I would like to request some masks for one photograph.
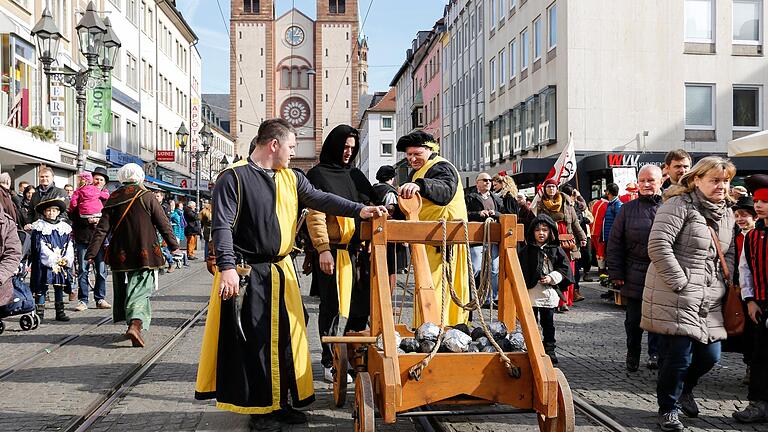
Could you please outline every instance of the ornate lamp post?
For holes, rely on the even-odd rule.
[[[202,150],[188,151],[186,150],[189,133],[183,121],[177,133],[177,137],[179,140],[179,145],[182,151],[182,152],[190,154],[195,160],[196,164],[195,176],[196,182],[196,201],[199,206],[200,198],[200,189],[199,185],[200,181],[200,159],[208,153],[211,140],[213,135],[207,123],[204,124],[199,133],[202,139]]]
[[[75,89],[78,108],[78,146],[76,167],[79,172],[83,169],[85,160],[84,147],[85,143],[86,103],[86,90],[94,88],[107,79],[114,66],[121,44],[119,39],[112,29],[108,19],[102,20],[97,14],[93,1],[90,1],[76,29],[78,36],[80,50],[87,61],[88,67],[76,72],[53,72],[50,67],[57,59],[60,42],[62,35],[56,26],[48,6],[44,10],[41,18],[31,31],[32,36],[36,39],[40,61],[43,65],[43,69],[50,81],[57,81],[64,85]]]

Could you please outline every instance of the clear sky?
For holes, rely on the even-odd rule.
[[[446,0],[359,0],[360,26],[370,5],[370,10],[362,31],[368,37],[369,51],[369,92],[386,91],[392,78],[404,61],[406,48],[409,48],[416,32],[420,30],[429,30],[442,15]],[[229,41],[228,36],[230,8],[230,0],[177,0],[177,5],[200,39],[198,47],[203,60],[203,76],[202,85],[204,93],[229,93]],[[290,9],[293,5],[311,18],[316,17],[316,2],[308,0],[276,0],[276,12],[278,16]],[[219,5],[224,16],[222,21]]]

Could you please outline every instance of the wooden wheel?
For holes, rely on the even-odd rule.
[[[538,414],[539,427],[541,432],[573,432],[575,429],[575,414],[571,390],[566,378],[560,369],[555,368],[558,385],[558,395],[557,399],[558,403],[557,417],[553,418],[546,418],[542,415]]]
[[[347,349],[347,345],[344,343],[335,343],[332,345],[333,363],[333,395],[335,406],[338,408],[344,407],[346,401],[347,391],[348,362]]]
[[[355,381],[355,405],[353,414],[354,422],[354,432],[375,432],[374,409],[374,399],[372,382],[370,376],[367,372],[358,372]]]

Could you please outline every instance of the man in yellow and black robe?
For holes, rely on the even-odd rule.
[[[367,207],[315,189],[301,173],[288,167],[296,146],[295,133],[289,124],[280,118],[261,123],[254,148],[246,164],[229,168],[217,180],[213,195],[214,206],[212,232],[217,268],[212,289],[198,372],[195,395],[197,399],[216,399],[219,408],[243,414],[251,414],[251,430],[279,430],[281,423],[306,423],[306,416],[292,407],[306,406],[315,399],[306,328],[306,320],[295,271],[289,254],[294,240],[299,203],[326,213],[348,217],[369,217],[387,212],[381,207]],[[247,282],[239,294],[242,299],[242,308],[238,304],[239,280],[235,268],[240,259],[251,267]]]
[[[439,148],[431,134],[420,131],[416,131],[399,138],[397,145],[397,151],[406,153],[406,158],[412,170],[409,174],[409,182],[401,186],[399,190],[400,195],[407,198],[418,192],[423,199],[419,219],[423,221],[436,221],[442,219],[449,221],[458,220],[467,220],[467,213],[463,190],[460,183],[457,169],[447,160],[438,155]],[[451,282],[457,295],[463,304],[470,300],[468,278],[467,247],[463,245],[455,245],[446,254],[451,270],[449,274],[453,276]],[[438,309],[442,311],[442,282],[443,278],[442,253],[438,247],[426,245]],[[457,306],[452,300],[449,294],[446,316],[444,324],[452,326],[461,323],[466,323],[468,319],[468,312]],[[414,315],[414,326],[420,325],[422,320],[416,304]]]
[[[317,252],[314,262],[313,280],[317,285],[320,296],[318,323],[320,337],[338,335],[340,317],[346,318],[344,332],[365,330],[370,312],[370,281],[369,276],[370,256],[362,246],[359,237],[359,226],[354,219],[328,215],[312,209],[307,216],[307,229],[313,245]],[[337,195],[356,202],[364,203],[370,200],[371,186],[364,173],[354,166],[354,161],[360,149],[358,131],[350,126],[341,124],[335,127],[324,140],[318,164],[308,171],[307,178],[317,189]],[[332,369],[332,354],[330,344],[322,344],[322,362],[325,380],[333,382]]]

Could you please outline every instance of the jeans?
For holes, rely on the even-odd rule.
[[[90,286],[89,285],[89,274],[91,270],[91,264],[85,260],[85,255],[88,248],[88,244],[83,244],[75,243],[75,249],[76,255],[79,265],[78,283],[79,287],[78,298],[81,302],[88,304]],[[93,260],[96,272],[96,280],[94,288],[93,286],[94,300],[97,302],[104,299],[106,295],[106,278],[107,272],[104,260],[104,251],[102,248]]]
[[[492,259],[491,264],[491,277],[492,297],[495,302],[498,298],[499,272],[499,252],[497,244],[491,244],[491,255]],[[478,289],[480,288],[480,275],[482,267],[482,258],[485,246],[472,246],[470,249],[470,254],[474,272],[475,282]]]
[[[163,247],[162,246],[161,251],[166,261],[169,266],[173,266],[174,265],[174,261],[173,256],[170,252],[170,251],[167,247]]]
[[[686,336],[658,335],[659,347],[659,370],[657,382],[657,400],[660,413],[667,413],[678,407],[678,400],[683,393],[691,393],[701,377],[709,371],[720,359],[721,345],[719,341],[705,344]]]
[[[539,323],[542,327],[543,335],[543,342],[544,346],[556,346],[554,318],[556,308],[550,308],[534,307],[533,309],[534,315]]]
[[[44,305],[46,300],[46,295],[49,288],[48,284],[38,287],[36,294],[36,304],[40,305]],[[60,285],[54,285],[54,300],[56,303],[60,303],[64,302],[64,287]]]
[[[626,308],[626,312],[624,324],[627,338],[627,355],[635,358],[639,358],[641,354],[641,345],[643,330],[640,326],[642,311],[642,299],[625,298],[627,303]],[[658,355],[658,335],[649,331],[647,336],[648,342],[648,356]]]

